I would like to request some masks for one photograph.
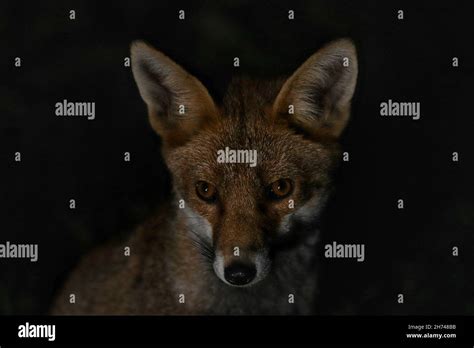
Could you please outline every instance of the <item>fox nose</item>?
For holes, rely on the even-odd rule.
[[[224,268],[224,274],[225,280],[229,282],[230,284],[238,286],[242,286],[247,284],[251,282],[255,278],[256,274],[256,268],[254,265],[250,265],[239,262],[235,262]]]

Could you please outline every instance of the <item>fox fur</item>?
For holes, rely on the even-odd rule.
[[[52,314],[104,314],[117,315],[140,314],[176,315],[249,314],[317,314],[318,257],[316,250],[320,232],[318,226],[319,219],[332,188],[331,174],[341,156],[338,139],[349,118],[351,101],[357,80],[357,60],[355,46],[349,39],[340,39],[325,46],[314,54],[288,78],[263,81],[237,77],[232,81],[222,102],[217,105],[203,84],[162,53],[141,41],[132,43],[132,70],[141,95],[147,106],[150,124],[163,140],[162,154],[172,176],[173,196],[152,218],[140,225],[125,242],[108,244],[95,250],[81,261],[57,296],[52,310]],[[216,163],[216,153],[224,148],[257,150],[258,156],[256,167],[238,163]],[[229,283],[226,271],[236,259],[243,260],[255,268],[255,277],[245,286],[235,286]],[[283,178],[291,187],[289,195],[281,199],[267,194]],[[206,182],[204,194],[216,192],[211,201],[202,200],[196,188],[199,182]],[[130,247],[130,256],[124,256],[124,247]],[[75,304],[69,301],[71,293],[75,295]]]

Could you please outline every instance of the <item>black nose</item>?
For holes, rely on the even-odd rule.
[[[230,284],[240,286],[245,285],[251,282],[255,277],[256,273],[256,269],[254,265],[250,265],[242,263],[234,262],[225,268],[224,273],[225,278]]]

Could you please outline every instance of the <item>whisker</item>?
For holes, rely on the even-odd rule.
[[[203,256],[202,262],[207,268],[212,269],[212,264],[214,260],[215,254],[214,250],[210,244],[198,233],[194,229],[190,228],[185,231],[180,230],[181,235],[190,239],[191,245],[195,247],[199,254]]]

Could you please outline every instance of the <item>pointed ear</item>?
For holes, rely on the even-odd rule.
[[[140,93],[148,108],[149,119],[153,128],[163,139],[165,145],[170,146],[180,145],[190,138],[203,124],[212,120],[217,114],[215,105],[207,90],[202,83],[162,53],[141,41],[134,41],[131,47],[132,71]]]
[[[358,68],[355,45],[349,39],[340,39],[327,45],[311,56],[284,84],[277,97],[273,106],[273,110],[275,117],[283,118],[293,126],[310,135],[338,137],[344,128],[348,120],[350,112],[350,104],[355,88]]]

